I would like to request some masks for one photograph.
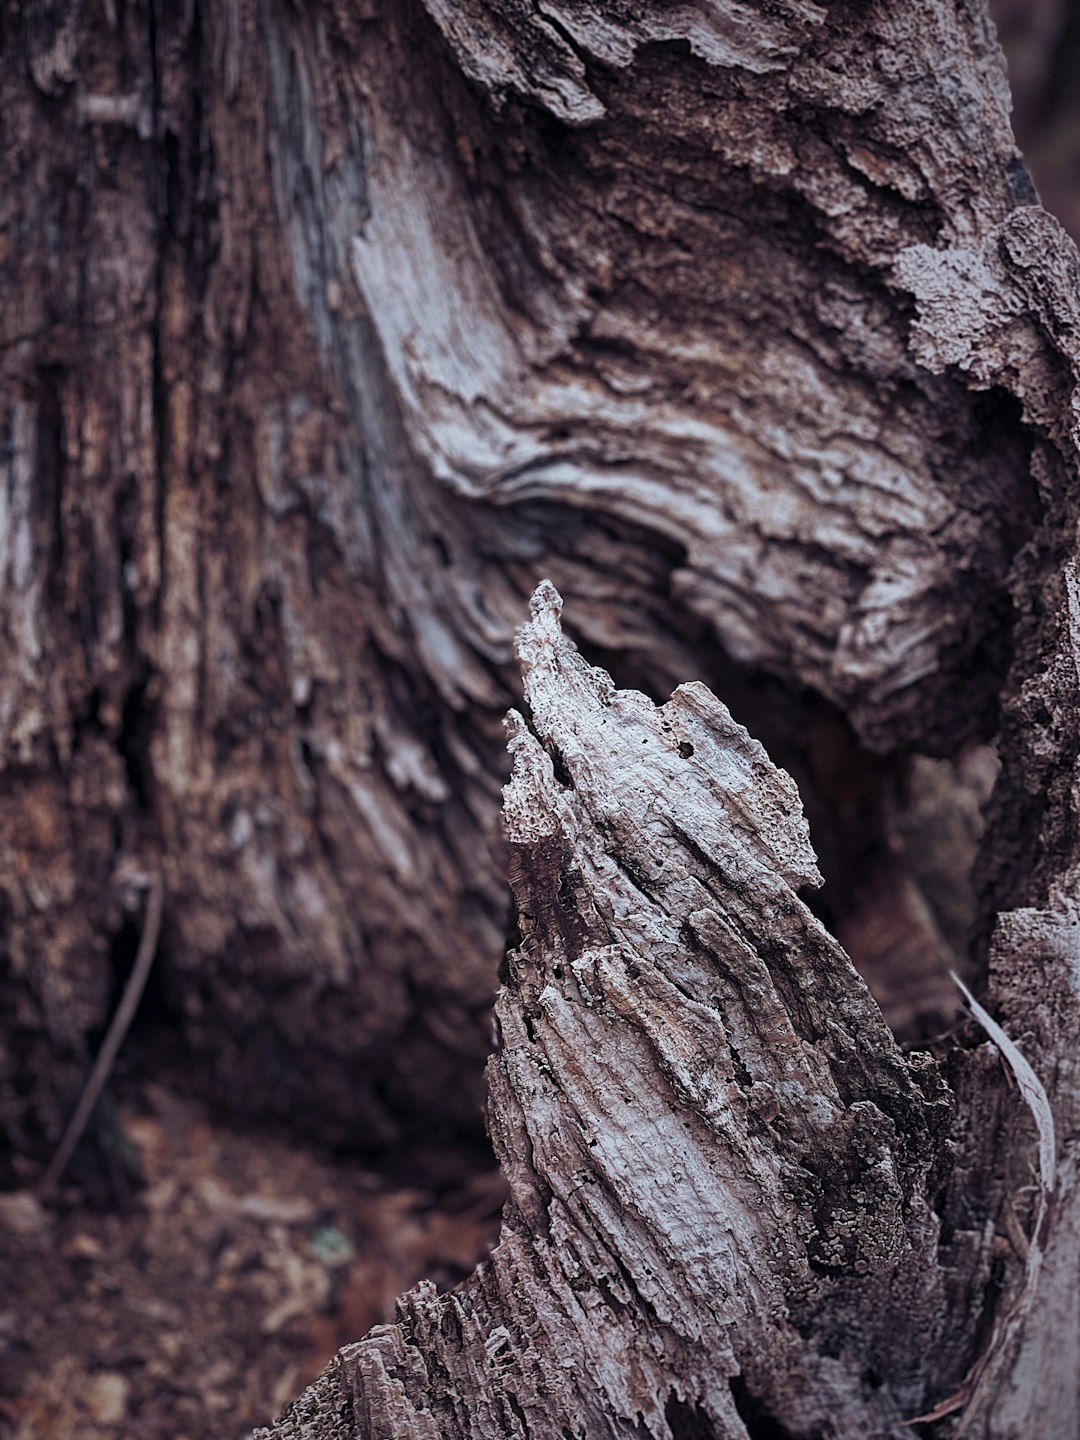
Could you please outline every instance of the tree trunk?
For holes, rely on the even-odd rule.
[[[496,1009],[501,1050],[488,1067],[492,1137],[511,1189],[498,1248],[464,1285],[443,1296],[424,1285],[399,1302],[399,1320],[347,1349],[263,1438],[369,1437],[830,1436],[901,1436],[960,1412],[962,1433],[997,1437],[1078,1433],[1077,1226],[1075,1103],[1076,942],[1071,901],[1003,918],[999,983],[1012,1006],[1018,981],[1043,997],[1023,1018],[1043,1022],[1029,1048],[1040,1072],[1055,1079],[1053,1116],[1042,1083],[992,1020],[976,1006],[998,1047],[953,1048],[946,1067],[919,1051],[904,1057],[851,963],[798,896],[820,881],[795,787],[702,684],[683,685],[661,709],[585,663],[559,630],[559,596],[543,584],[519,643],[530,724],[514,711],[507,722],[514,765],[504,804],[522,941],[511,953]],[[1010,1065],[1018,1090],[1008,1095],[998,1061]]]
[[[556,632],[554,594],[542,588],[522,652],[532,730],[516,721],[507,818],[523,942],[509,960],[489,1114],[513,1196],[499,1252],[456,1297],[411,1296],[400,1324],[349,1350],[279,1431],[376,1434],[868,1435],[953,1404],[973,1435],[1078,1433],[1071,872],[1076,862],[1074,664],[1076,250],[1038,205],[1012,140],[1001,60],[980,4],[689,6],[425,0],[91,5],[32,3],[0,22],[3,182],[0,602],[9,658],[0,685],[5,1007],[14,1018],[0,1063],[0,1113],[21,1179],[45,1161],[77,1096],[159,873],[166,897],[155,983],[159,1019],[180,1027],[200,1085],[241,1112],[280,1115],[336,1141],[384,1149],[424,1131],[457,1136],[476,1117],[490,996],[505,929],[501,716],[518,695],[511,636],[539,579],[554,580],[581,650],[654,698],[688,678],[710,684],[797,780],[827,882],[814,919],[796,894],[816,873],[794,791],[704,686],[687,685],[660,711],[586,669]],[[1049,1091],[1060,1142],[1055,1206],[1028,1183],[1031,1079],[1011,1093],[991,1043],[904,1059],[836,940],[882,988],[915,971],[888,1018],[911,1034],[944,1007],[947,936],[920,892],[896,822],[912,753],[949,758],[996,733],[1002,766],[979,863],[982,940],[995,924],[990,995]]]
[[[1010,567],[1042,515],[1027,425],[1005,378],[928,372],[907,346],[911,296],[891,267],[906,246],[976,244],[1029,192],[1008,131],[1005,87],[984,17],[925,7],[879,21],[804,4],[758,19],[712,6],[609,20],[587,7],[285,4],[87,4],[28,4],[3,24],[5,499],[3,610],[9,658],[0,691],[6,951],[4,996],[20,1037],[3,1058],[3,1123],[18,1152],[43,1161],[60,1132],[139,937],[140,892],[160,868],[167,898],[153,993],[208,1092],[245,1112],[275,1113],[339,1141],[391,1147],[416,1128],[456,1131],[478,1113],[487,1012],[505,928],[505,857],[497,821],[501,715],[517,691],[510,641],[535,582],[547,573],[569,599],[576,636],[618,676],[659,696],[690,674],[714,684],[799,779],[826,874],[844,874],[823,912],[862,962],[928,955],[928,1008],[938,1005],[941,944],[897,868],[887,815],[907,748],[945,754],[991,730],[1011,640]]]

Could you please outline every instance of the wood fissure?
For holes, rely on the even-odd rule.
[[[1080,571],[1076,569],[1080,259],[1035,198],[1009,129],[1006,80],[984,6],[853,4],[534,0],[200,0],[68,8],[31,0],[0,27],[0,633],[0,1003],[10,1018],[0,1051],[3,1184],[40,1175],[86,1076],[138,887],[161,868],[164,920],[155,980],[198,1086],[235,1107],[376,1156],[478,1136],[488,1015],[505,930],[507,857],[518,910],[489,1069],[491,1133],[512,1192],[499,1250],[455,1295],[406,1295],[398,1322],[351,1346],[275,1429],[278,1435],[899,1435],[914,1415],[955,1413],[970,1436],[1076,1435],[1080,1311],[1076,1064]],[[1000,766],[977,862],[979,940],[965,975],[1045,1086],[1058,1138],[1054,1219],[1041,1229],[1025,1188],[1038,1137],[985,1043],[940,1040],[933,1061],[902,1052],[841,945],[874,977],[898,1031],[917,1037],[947,1011],[941,984],[971,912],[966,839],[941,888],[965,892],[951,919],[923,891],[903,791],[938,756],[956,793],[969,745],[994,740]],[[816,917],[805,902],[820,878],[795,782],[803,791],[829,884]],[[513,769],[499,826],[507,708]],[[524,701],[512,634],[536,593],[520,646]],[[1022,1290],[1033,1237],[1046,1251]]]
[[[863,984],[792,890],[816,877],[795,789],[702,685],[682,686],[662,709],[587,665],[560,632],[558,595],[542,585],[519,643],[532,729],[514,714],[508,724],[514,768],[504,804],[509,837],[523,859],[512,871],[522,932],[496,1012],[501,1048],[489,1065],[491,1133],[511,1190],[500,1242],[489,1263],[452,1296],[422,1289],[403,1301],[399,1324],[350,1349],[342,1364],[364,1435],[432,1434],[681,1434],[690,1416],[717,1436],[746,1434],[729,1380],[744,1373],[759,1410],[799,1434],[811,1423],[844,1435],[883,1433],[920,1407],[942,1307],[937,1218],[925,1201],[925,1177],[950,1107],[944,1086],[924,1094]],[[801,1038],[792,1025],[773,968],[797,965],[801,1000],[826,1046]],[[476,1330],[466,1346],[445,1344],[443,1316],[467,1308]],[[582,877],[571,931],[561,918],[568,849]],[[307,1435],[294,1410],[268,1435]],[[630,877],[642,862],[653,877],[647,894]],[[548,749],[561,754],[572,785],[558,780]],[[686,1407],[660,1403],[672,1378]],[[862,1378],[869,1362],[882,1379],[871,1393]],[[513,1389],[512,1423],[497,1398]],[[816,958],[805,955],[805,933],[816,935]],[[697,835],[696,863],[681,836]],[[464,1413],[448,1396],[469,1396]]]

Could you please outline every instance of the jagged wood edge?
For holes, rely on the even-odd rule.
[[[326,1436],[326,1403],[350,1415],[343,1433],[356,1436],[674,1435],[682,1416],[702,1416],[719,1436],[745,1436],[742,1414],[762,1410],[781,1424],[827,1426],[838,1436],[884,1433],[923,1406],[929,1389],[964,1358],[949,1338],[936,1261],[938,1230],[924,1190],[949,1104],[922,1060],[905,1060],[850,962],[795,893],[818,879],[795,787],[702,684],[685,685],[660,709],[586,664],[560,630],[558,595],[542,584],[519,642],[530,723],[513,713],[508,723],[514,770],[504,801],[522,943],[510,956],[496,1011],[501,1047],[489,1066],[491,1132],[511,1189],[499,1247],[468,1281],[446,1296],[423,1284],[400,1301],[398,1322],[341,1351],[340,1364],[263,1436]],[[930,1340],[940,1357],[934,1375],[921,1363]]]

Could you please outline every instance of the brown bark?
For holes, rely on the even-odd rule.
[[[951,19],[934,5],[876,18],[797,5],[759,23],[710,9],[616,21],[589,10],[330,4],[303,9],[264,3],[104,8],[29,4],[4,29],[5,384],[10,540],[3,574],[8,650],[2,715],[8,989],[22,1038],[5,1063],[6,1129],[43,1158],[59,1133],[138,938],[130,882],[163,869],[168,895],[157,986],[207,1088],[243,1110],[267,1109],[351,1142],[394,1144],[419,1115],[454,1127],[476,1112],[488,1004],[503,932],[499,719],[516,688],[510,638],[534,583],[549,573],[567,596],[578,637],[621,676],[660,694],[689,674],[712,681],[800,778],[826,872],[846,874],[828,909],[838,933],[895,951],[899,931],[933,936],[906,902],[884,927],[864,920],[903,886],[882,814],[898,768],[863,751],[951,750],[990,728],[1010,636],[1009,565],[1041,513],[1028,461],[1031,437],[1005,387],[975,394],[961,375],[930,376],[906,348],[909,299],[890,267],[907,244],[963,245],[1001,221],[1024,192],[998,61],[980,14]],[[837,800],[836,760],[855,788]]]
[[[399,1323],[352,1347],[276,1429],[284,1435],[886,1435],[920,1412],[962,1413],[970,1435],[1077,1434],[1074,887],[1075,807],[1076,252],[1034,198],[1010,133],[1001,61],[980,5],[593,6],[589,0],[221,4],[180,7],[27,5],[1,32],[4,517],[0,605],[9,658],[0,687],[5,918],[3,1120],[24,1158],[56,1142],[137,936],[141,892],[160,869],[167,893],[157,979],[207,1088],[238,1108],[280,1114],[348,1143],[389,1146],[423,1125],[468,1125],[504,919],[500,717],[517,692],[510,636],[538,579],[556,581],[581,648],[654,695],[695,676],[717,689],[798,779],[830,885],[820,911],[862,962],[930,953],[937,978],[948,950],[907,867],[894,814],[911,750],[948,757],[997,731],[1002,769],[979,862],[994,1003],[1048,1090],[1060,1139],[1054,1207],[1026,1191],[1033,1122],[988,1043],[905,1060],[841,948],[795,893],[815,876],[796,791],[704,686],[687,686],[662,709],[585,666],[557,633],[549,589],[522,644],[531,729],[515,722],[508,822],[522,934],[501,997],[490,1119],[513,1195],[499,1251],[455,1297],[407,1296]]]

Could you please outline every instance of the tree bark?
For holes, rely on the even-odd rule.
[[[956,386],[995,397],[996,440],[982,451],[968,429],[957,450],[1015,477],[983,489],[968,472],[954,490],[931,465],[935,503],[948,494],[974,537],[978,508],[1020,524],[1000,574],[1009,593],[1008,666],[969,642],[958,654],[935,626],[956,624],[965,587],[994,594],[967,554],[943,612],[943,577],[908,549],[910,588],[885,567],[895,533],[872,548],[900,601],[876,632],[875,664],[911,661],[893,692],[882,669],[869,681],[835,633],[830,674],[813,670],[813,639],[789,640],[788,665],[842,706],[869,743],[956,744],[979,708],[957,707],[948,668],[992,683],[999,701],[1001,773],[980,861],[992,1000],[1022,1048],[985,1017],[992,1044],[968,1036],[939,1059],[900,1055],[850,965],[794,894],[813,874],[790,789],[705,690],[683,687],[661,711],[583,665],[555,630],[553,593],[542,591],[521,645],[530,722],[511,721],[515,768],[505,804],[523,943],[511,956],[497,1009],[502,1047],[489,1069],[491,1130],[512,1189],[500,1247],[464,1288],[444,1297],[423,1289],[402,1300],[398,1322],[348,1349],[270,1433],[281,1436],[360,1435],[898,1435],[942,1425],[985,1437],[1080,1434],[1076,1157],[1076,623],[1076,253],[1039,209],[992,199],[999,178],[1017,173],[1004,143],[990,164],[986,134],[973,150],[983,199],[955,180],[933,192],[941,206],[926,238],[852,220],[853,203],[817,211],[818,241],[885,285],[913,386],[949,410]],[[465,70],[498,99],[522,87],[585,138],[612,113],[587,64],[560,86],[539,67],[513,72],[513,31],[501,53],[487,31],[482,54],[458,8],[447,28]],[[613,41],[598,18],[577,13],[559,37],[639,79],[655,52]],[[753,577],[751,663],[767,666],[786,612],[766,560]],[[899,421],[908,458],[932,435],[908,391]],[[744,490],[783,511],[797,485],[788,470],[769,487],[758,473]],[[957,110],[931,136],[962,171]],[[423,366],[400,332],[387,347],[415,387]],[[843,75],[876,38],[849,18]],[[442,411],[431,394],[415,416],[435,454]],[[679,64],[719,63],[698,30]],[[907,487],[930,553],[944,539]],[[747,86],[749,38],[724,60]],[[727,593],[725,643],[737,652],[738,606]],[[783,346],[758,310],[754,341]],[[815,597],[812,569],[782,560]],[[966,79],[990,86],[990,70],[969,64]],[[750,292],[769,294],[773,258]],[[918,673],[921,643],[935,656],[928,676]],[[900,93],[927,103],[905,70]],[[785,58],[785,97],[800,66]],[[890,627],[906,632],[890,659]],[[621,494],[636,490],[632,459]],[[493,48],[504,90],[491,83]]]
[[[898,871],[884,814],[907,748],[945,754],[991,730],[1013,630],[1010,567],[1043,516],[1027,424],[1005,379],[978,386],[952,367],[932,375],[908,346],[911,294],[892,267],[906,247],[978,245],[1029,192],[1007,123],[1007,94],[985,15],[926,4],[889,17],[794,4],[759,18],[720,6],[607,17],[587,6],[233,3],[64,7],[33,0],[3,24],[4,234],[5,671],[0,709],[6,933],[4,995],[20,1037],[3,1058],[3,1122],[18,1151],[46,1157],[62,1128],[137,944],[139,892],[160,868],[167,897],[155,992],[208,1091],[246,1113],[270,1111],[339,1141],[392,1147],[419,1124],[454,1130],[477,1113],[487,1011],[504,930],[500,717],[517,690],[510,639],[535,582],[549,574],[569,599],[577,637],[620,678],[660,696],[689,674],[715,684],[799,778],[826,873],[846,875],[825,910],[871,969],[877,950],[942,954]]]
[[[683,685],[661,709],[587,665],[560,633],[556,592],[542,585],[520,644],[531,730],[515,711],[508,722],[514,766],[504,805],[523,944],[511,954],[496,1010],[501,1050],[489,1068],[491,1134],[511,1190],[499,1246],[488,1264],[448,1296],[423,1288],[402,1301],[400,1322],[345,1350],[333,1380],[351,1415],[342,1433],[369,1436],[745,1435],[768,1421],[784,1434],[878,1435],[920,1412],[935,1385],[956,1386],[968,1362],[969,1330],[952,1326],[937,1256],[941,1225],[928,1200],[928,1173],[949,1123],[949,1093],[926,1055],[905,1062],[857,972],[796,894],[820,881],[795,787],[702,684]],[[285,1437],[329,1434],[304,1398],[272,1434]],[[951,1275],[978,1309],[979,1275],[967,1253],[968,1276]]]
[[[972,1004],[993,1044],[952,1048],[945,1065],[918,1051],[904,1056],[852,964],[798,896],[820,881],[795,787],[702,684],[684,685],[660,708],[586,664],[560,631],[558,593],[542,584],[520,641],[529,723],[513,711],[507,723],[514,766],[504,805],[522,944],[510,952],[496,1009],[500,1050],[488,1065],[490,1133],[511,1189],[498,1248],[464,1285],[442,1296],[425,1284],[400,1301],[398,1322],[347,1348],[262,1440],[423,1436],[901,1436],[959,1415],[958,1433],[995,1437],[1080,1434],[1075,1035],[1079,997],[1075,858],[1044,905],[1001,916],[994,946],[993,986],[1036,1069],[980,1006]],[[1080,566],[1070,561],[1060,639],[1072,658],[1080,640]]]
[[[3,375],[0,606],[9,657],[0,686],[5,1007],[0,1114],[25,1174],[57,1141],[138,938],[139,898],[160,871],[165,891],[157,1001],[182,1029],[200,1084],[238,1109],[286,1116],[330,1139],[387,1148],[425,1127],[457,1132],[475,1115],[488,1005],[504,931],[500,717],[519,694],[510,636],[538,579],[556,582],[581,649],[653,697],[695,676],[718,691],[797,778],[829,884],[816,919],[797,895],[817,874],[794,788],[701,683],[659,708],[586,666],[557,631],[555,592],[542,586],[521,646],[530,722],[514,721],[507,824],[522,940],[507,963],[489,1117],[513,1193],[499,1251],[456,1296],[407,1296],[400,1323],[351,1348],[276,1428],[283,1435],[886,1435],[917,1416],[959,1414],[969,1435],[1077,1434],[1077,1418],[1075,784],[1078,257],[1038,205],[1011,136],[1001,60],[980,4],[597,7],[587,0],[147,4],[26,5],[1,27]],[[948,950],[903,863],[890,820],[910,752],[949,757],[996,734],[1002,768],[979,861],[983,977],[1012,1038],[904,1057],[839,944],[866,967],[915,956],[939,977]]]

